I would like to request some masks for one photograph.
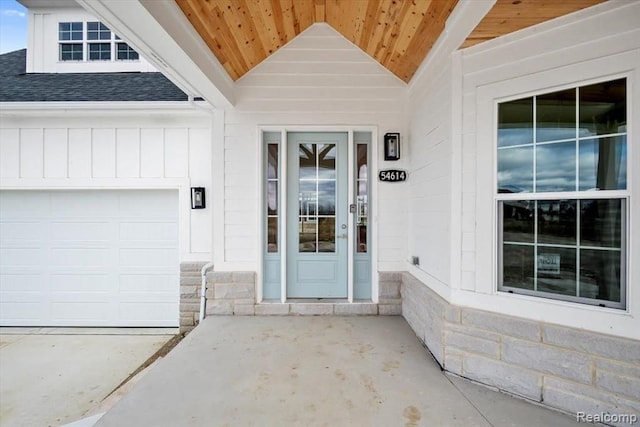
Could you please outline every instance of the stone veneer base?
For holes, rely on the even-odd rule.
[[[256,304],[256,274],[252,272],[225,272],[209,271],[207,275],[205,316],[220,315],[278,315],[282,316],[293,315],[401,315],[402,306],[400,292],[402,274],[397,272],[387,273],[379,273],[379,302],[361,301],[350,303],[330,300],[318,302],[292,302],[266,301]],[[200,271],[206,262],[199,263],[182,263],[180,273],[180,331],[184,333],[189,332],[198,324],[201,282]]]
[[[402,313],[420,340],[424,342],[443,369],[458,375],[549,406],[573,414],[580,412],[591,414],[636,414],[640,419],[640,342],[542,322],[513,317],[450,304],[409,273],[402,273]]]

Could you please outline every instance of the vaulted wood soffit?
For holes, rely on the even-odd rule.
[[[174,0],[234,81],[237,80],[315,22],[326,22],[336,30],[405,82],[409,82],[444,28],[447,19],[458,2],[479,0]],[[600,3],[606,0],[497,0],[496,4],[468,37],[461,47],[467,47]]]

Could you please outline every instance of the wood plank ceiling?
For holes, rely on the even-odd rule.
[[[444,28],[446,21],[459,0],[174,0],[232,78],[237,80],[315,22],[326,22],[403,81],[409,82]],[[496,4],[463,44],[466,47],[599,3],[606,0],[498,0]]]

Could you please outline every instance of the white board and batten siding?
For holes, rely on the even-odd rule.
[[[496,271],[494,197],[494,136],[496,119],[493,115],[496,100],[550,91],[560,87],[579,86],[585,82],[602,80],[623,75],[630,76],[630,91],[626,96],[631,107],[630,132],[640,128],[640,16],[640,2],[607,2],[600,5],[455,53],[453,61],[456,75],[460,75],[460,96],[462,132],[462,172],[456,179],[460,181],[462,190],[461,247],[460,259],[461,271],[459,286],[452,290],[452,300],[462,305],[491,310],[497,307],[506,314],[524,317],[638,339],[640,334],[634,319],[640,316],[640,293],[636,288],[640,274],[637,262],[629,262],[628,292],[628,310],[611,310],[576,304],[497,293],[495,289]],[[633,148],[637,137],[632,137],[629,148],[631,204],[629,224],[633,225],[628,232],[630,261],[637,259],[640,248],[640,191],[639,169],[640,151]]]
[[[179,264],[185,261],[205,261],[211,258],[212,209],[190,210],[190,186],[201,186],[211,190],[211,120],[207,115],[178,113],[165,116],[147,112],[124,115],[111,111],[98,118],[95,112],[4,114],[0,131],[0,166],[1,224],[2,323],[6,325],[59,326],[178,326]]]
[[[406,85],[326,24],[315,24],[236,82],[236,107],[224,113],[224,144],[223,160],[214,154],[214,176],[224,177],[224,188],[218,189],[225,199],[224,210],[218,213],[224,239],[216,242],[221,250],[214,250],[216,264],[230,270],[257,270],[261,259],[259,206],[261,178],[257,175],[260,168],[258,130],[260,126],[280,126],[284,129],[330,130],[337,125],[342,127],[371,126],[377,128],[378,140],[374,142],[378,150],[379,168],[387,167],[400,168],[407,164],[408,155],[405,151],[400,162],[383,162],[382,137],[386,132],[399,132],[406,139],[406,120],[404,114],[406,95]],[[378,270],[399,270],[406,260],[406,184],[388,184],[377,186],[378,202],[377,222],[378,226]]]

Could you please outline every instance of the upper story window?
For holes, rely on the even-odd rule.
[[[626,308],[626,242],[629,195],[627,187],[627,81],[625,78],[519,99],[498,104],[497,144],[497,190],[496,195],[498,214],[499,290],[617,308]]]
[[[103,23],[99,22],[87,22],[87,40],[111,40],[111,32],[108,27],[106,27]]]
[[[59,57],[60,61],[101,61],[122,60],[139,60],[139,54],[124,42],[116,35],[112,33],[110,29],[101,22],[59,22]]]

